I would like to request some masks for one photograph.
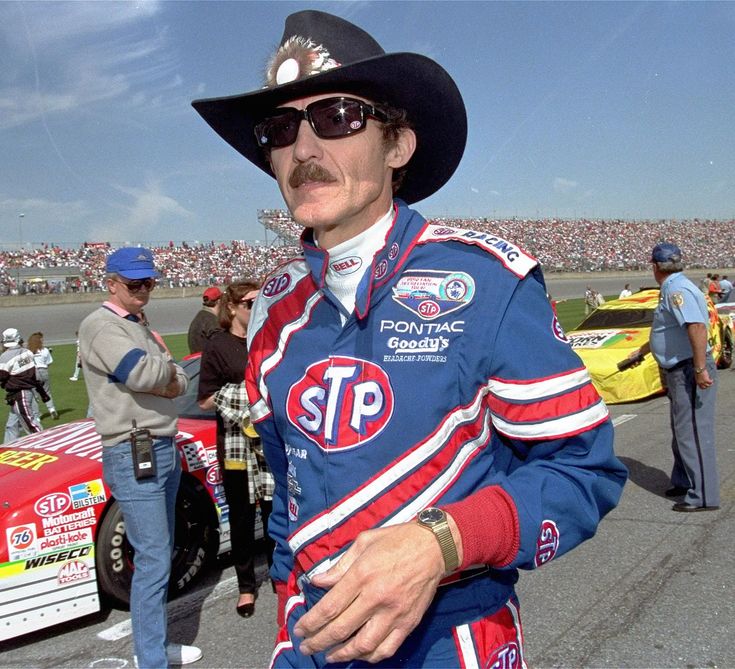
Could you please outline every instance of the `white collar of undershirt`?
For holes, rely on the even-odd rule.
[[[360,282],[365,272],[371,265],[374,257],[378,250],[382,248],[393,220],[393,207],[387,213],[367,229],[356,236],[333,247],[328,251],[329,259],[325,282],[329,289],[345,308],[349,315],[354,310],[356,293]]]

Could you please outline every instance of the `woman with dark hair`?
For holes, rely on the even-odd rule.
[[[45,404],[53,420],[57,420],[59,416],[55,407],[50,388],[49,366],[53,361],[51,350],[45,347],[43,340],[43,333],[39,332],[34,332],[29,338],[27,348],[33,353],[37,379],[41,382],[45,391],[48,395],[49,399]]]
[[[229,512],[233,562],[238,580],[239,597],[236,609],[239,616],[248,617],[254,614],[257,589],[254,567],[256,503],[260,504],[261,514],[265,532],[272,504],[273,478],[263,459],[259,439],[250,425],[244,375],[248,357],[246,335],[253,302],[258,292],[259,283],[249,280],[231,283],[219,299],[219,323],[222,329],[213,330],[205,341],[202,354],[198,396],[199,407],[206,410],[216,409],[217,429],[217,450]],[[274,545],[266,533],[266,548],[270,565]]]

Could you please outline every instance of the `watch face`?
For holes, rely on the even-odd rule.
[[[439,522],[443,520],[444,516],[444,512],[438,508],[432,507],[422,510],[419,514],[418,519],[423,523],[430,524],[434,524]]]

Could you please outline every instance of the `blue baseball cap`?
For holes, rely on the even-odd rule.
[[[117,250],[107,257],[106,266],[107,273],[114,273],[128,279],[158,278],[160,274],[155,268],[153,254],[149,249],[141,247],[126,247]]]
[[[665,242],[656,245],[652,251],[651,262],[680,262],[682,258],[682,253],[679,247],[672,243]]]

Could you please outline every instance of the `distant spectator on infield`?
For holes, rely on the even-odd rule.
[[[203,303],[201,308],[192,321],[188,330],[188,347],[191,354],[201,352],[204,346],[204,342],[212,331],[219,327],[218,316],[218,302],[222,294],[221,290],[217,286],[213,286],[206,289],[202,296]]]
[[[55,407],[50,388],[49,366],[53,361],[51,350],[44,345],[42,332],[35,332],[29,337],[28,348],[33,354],[36,368],[36,376],[43,386],[49,399],[45,403],[51,416],[55,421],[59,417]]]
[[[621,299],[629,296],[633,294],[630,288],[630,284],[626,283],[621,291],[619,295],[619,299]]]

